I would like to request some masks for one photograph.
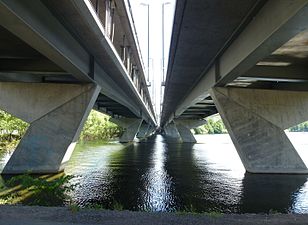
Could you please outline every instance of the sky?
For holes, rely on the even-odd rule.
[[[162,6],[164,3],[164,42],[165,74],[167,70],[168,55],[171,37],[173,20],[174,11],[175,5],[175,0],[130,0],[133,16],[137,33],[141,51],[142,56],[145,67],[147,69],[148,47],[148,8],[145,4],[149,4],[149,15],[150,13],[149,40],[150,45],[149,52],[150,64],[149,68],[150,72],[150,81],[151,85],[149,88],[149,92],[150,92],[157,116],[159,119],[160,108],[160,104],[162,100],[163,96],[163,90],[161,90],[162,74],[162,63],[163,59],[162,50]]]

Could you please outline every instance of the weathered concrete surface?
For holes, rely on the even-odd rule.
[[[110,118],[110,121],[120,126],[125,129],[124,133],[122,135],[119,140],[119,141],[124,143],[133,141],[136,136],[137,132],[138,132],[143,120],[142,119],[132,118],[123,118],[119,119],[115,118]]]
[[[196,140],[190,130],[191,129],[205,124],[206,122],[207,121],[202,119],[200,120],[174,120],[175,123],[178,131],[182,140],[182,142],[187,143],[196,143]]]
[[[6,92],[11,91],[12,95],[7,95],[7,100],[1,99],[5,110],[19,116],[29,122],[30,126],[3,170],[2,174],[14,174],[30,172],[33,173],[54,173],[63,170],[66,162],[68,161],[73,150],[82,128],[94,104],[101,87],[91,84],[81,85],[59,84],[25,84],[16,84],[15,87],[9,84],[11,90],[4,88]],[[9,102],[11,96],[14,101],[10,102],[13,106],[4,103]],[[5,87],[5,83],[0,85]]]
[[[150,129],[150,125],[145,123],[142,123],[136,136],[138,137],[136,138],[143,138],[147,137],[149,129]]]
[[[229,133],[244,166],[247,171],[253,173],[308,173],[307,168],[290,141],[286,135],[283,129],[295,123],[302,122],[307,117],[308,103],[308,94],[294,92],[245,89],[229,88],[212,88],[211,95]]]
[[[179,139],[180,139],[180,135],[178,131],[174,122],[173,121],[171,122],[163,128],[164,130],[165,135],[170,138]]]
[[[186,225],[190,224],[199,225],[204,224],[227,225],[252,225],[262,225],[266,224],[277,225],[300,225],[307,224],[308,218],[307,214],[302,215],[298,214],[220,214],[216,215],[198,214],[188,214],[166,213],[159,212],[155,213],[142,212],[122,211],[98,210],[82,209],[76,212],[74,212],[68,208],[54,207],[37,207],[15,206],[0,206],[0,224],[7,225],[73,225],[84,225],[89,224],[93,225],[100,224],[116,225],[120,224],[131,225],[145,225],[150,224],[173,225]]]
[[[151,126],[149,126],[149,128],[146,133],[146,137],[148,137],[152,135],[153,135],[156,130],[156,128],[154,128]]]
[[[186,127],[186,126],[180,123],[176,123],[176,126],[181,138],[182,142],[187,143],[196,143],[196,140],[190,130],[190,128]]]

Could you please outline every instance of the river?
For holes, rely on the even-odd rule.
[[[74,203],[82,206],[99,205],[105,208],[114,208],[115,203],[125,209],[151,211],[183,211],[237,213],[254,213],[283,212],[308,213],[308,188],[307,175],[257,175],[246,173],[228,134],[221,135],[196,135],[197,144],[185,144],[167,141],[160,135],[154,136],[145,141],[141,141],[128,146],[117,143],[102,144],[98,142],[96,143],[78,144],[64,173],[75,176],[70,183],[79,185],[70,194]],[[288,133],[288,135],[305,162],[308,166],[308,133]],[[9,155],[2,155],[2,164],[7,159]]]

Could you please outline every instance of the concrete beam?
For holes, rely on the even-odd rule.
[[[262,66],[256,65],[258,66],[255,66],[249,70],[243,75],[240,77],[249,80],[249,79],[265,81],[272,81],[293,82],[304,82],[308,81],[308,67],[300,66],[268,66]]]
[[[26,133],[2,171],[3,174],[36,173],[56,173],[63,170],[73,151],[82,128],[91,110],[100,91],[100,87],[92,84],[79,85],[61,84],[40,84],[18,83],[1,83],[0,94],[1,98],[0,100],[1,108],[9,112],[30,123],[30,125]]]
[[[0,24],[15,35],[24,41],[29,45],[54,62],[62,68],[73,75],[79,80],[87,82],[91,82],[93,80],[87,75],[89,72],[89,55],[67,30],[51,13],[42,2],[33,0],[26,1],[10,0],[0,0],[0,11],[1,19]]]
[[[112,74],[110,77],[121,87],[120,83],[124,83],[125,88],[123,88],[126,96],[132,96],[124,100],[128,101],[134,100],[134,103],[140,105],[139,110],[140,112],[140,108],[143,112],[144,119],[150,119],[153,123],[153,125],[156,124],[153,108],[146,107],[146,104],[130,76],[117,51],[114,45],[109,38],[90,2],[90,1],[69,0],[70,4],[74,7],[74,11],[78,17],[78,19],[73,19],[61,5],[54,3],[50,4],[63,16],[72,24],[76,26],[80,26],[84,29],[80,34],[80,36],[84,42],[88,42],[89,36],[92,41],[87,45],[99,65],[101,65],[108,74]],[[140,60],[140,55],[134,52],[140,75],[140,79],[145,82],[144,73],[144,68]],[[126,12],[122,0],[117,5],[119,12],[123,13],[123,18],[127,17],[128,21],[130,17]],[[131,41],[129,44],[135,49],[137,44],[132,36],[128,36]],[[146,93],[148,101],[151,98],[147,88],[142,89]],[[131,31],[126,33],[126,35],[133,35]],[[126,30],[134,29],[132,27],[127,27]],[[100,72],[97,77],[101,77]],[[122,35],[121,40],[122,42]]]
[[[299,1],[286,0],[282,1],[278,0],[272,0],[267,2],[254,18],[226,50],[217,60],[218,64],[212,65],[209,69],[205,71],[203,76],[190,93],[175,110],[175,117],[181,115],[184,111],[209,95],[208,90],[214,86],[223,86],[244,74],[251,68],[257,64],[260,60],[268,56],[294,36],[300,32],[308,28],[308,22],[306,18],[308,17],[308,0],[297,0]],[[169,122],[172,121],[174,115],[170,115]],[[217,81],[217,77],[221,78]]]
[[[0,59],[0,71],[10,71],[14,72],[33,73],[38,73],[43,71],[44,72],[48,74],[54,74],[52,73],[58,74],[60,73],[65,74],[65,71],[49,60],[44,58],[35,58],[31,59],[27,58],[22,58],[18,59],[14,58],[11,58],[7,59]]]
[[[124,143],[128,142],[132,142],[136,136],[139,130],[143,120],[142,119],[132,118],[110,118],[110,121],[124,128],[124,132],[120,138],[119,141]]]
[[[0,0],[0,13],[1,17],[0,24],[2,26],[53,62],[66,72],[73,75],[76,79],[82,82],[94,82],[92,78],[88,75],[93,70],[91,60],[92,55],[75,39],[75,35],[71,34],[68,28],[63,25],[49,9],[47,6],[40,1],[32,0],[27,1],[9,0]],[[118,67],[113,72],[119,72],[125,75],[125,87],[121,86],[111,78],[112,74],[106,74],[106,68],[102,68],[101,64],[94,62],[94,72],[93,77],[98,84],[102,87],[102,93],[123,105],[133,112],[136,116],[140,116],[140,109],[143,113],[142,116],[156,124],[154,116],[146,106],[143,100],[130,79],[125,68],[117,54],[115,49],[109,39],[106,38],[101,24],[89,1],[76,1],[72,0],[71,2],[65,1],[69,4],[70,14],[76,7],[81,15],[82,20],[86,20],[87,26],[91,27],[91,36],[100,41],[100,45],[96,47],[97,51],[103,51],[108,52],[109,56],[103,60],[110,68],[110,60],[115,66],[111,68]],[[126,88],[129,87],[131,95],[128,95]],[[80,25],[80,29],[85,28]],[[71,15],[66,16],[71,17]]]
[[[303,93],[284,91],[254,90],[252,89],[227,88],[212,88],[211,95],[229,133],[244,166],[247,171],[253,173],[308,173],[308,169],[289,140],[284,131],[284,129],[288,127],[292,124],[302,122],[308,119],[306,113],[308,109],[308,92]]]
[[[257,15],[219,59],[219,70],[221,79],[216,84],[216,86],[220,86],[225,85],[243,74],[255,65],[261,60],[269,55],[293,37],[302,31],[306,30],[308,27],[307,15],[308,16],[308,0],[297,0],[299,1],[286,0],[282,1],[278,0],[272,0],[267,2]]]

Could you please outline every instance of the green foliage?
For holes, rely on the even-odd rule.
[[[69,209],[70,209],[72,213],[74,213],[78,212],[81,208],[76,204],[71,204],[69,205]]]
[[[195,134],[220,134],[227,133],[227,131],[221,119],[219,119],[215,121],[212,119],[208,119],[206,124],[202,126],[195,128],[194,129]]]
[[[290,132],[308,132],[308,121],[307,121],[305,122],[304,122],[295,126],[294,126],[290,128],[289,129]]]
[[[106,209],[103,205],[96,203],[92,204],[90,204],[86,206],[86,208],[91,209],[97,209],[95,210],[101,209],[105,210]]]
[[[70,199],[67,193],[73,190],[77,186],[69,184],[69,182],[74,176],[68,176],[62,175],[53,179],[44,177],[34,177],[27,174],[24,174],[13,177],[6,182],[4,187],[1,188],[0,192],[6,194],[1,194],[1,199],[10,204],[22,202],[25,205],[53,206],[62,206]]]
[[[279,212],[278,211],[274,209],[270,209],[268,212],[268,214],[279,214]]]
[[[120,211],[124,210],[124,206],[120,203],[114,200],[112,207],[113,210],[117,210]]]
[[[122,130],[120,127],[113,123],[109,122],[109,116],[103,114],[96,111],[92,110],[85,124],[80,136],[80,140],[88,141],[93,140],[107,140],[120,136]]]
[[[18,143],[21,138],[25,133],[28,127],[27,123],[9,114],[4,111],[0,110],[0,150],[13,149]]]

